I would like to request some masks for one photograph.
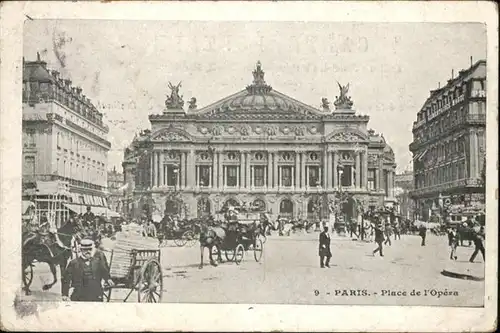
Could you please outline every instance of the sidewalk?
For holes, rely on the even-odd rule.
[[[484,263],[477,261],[473,263],[466,261],[459,261],[449,260],[444,266],[444,268],[441,274],[448,277],[463,279],[465,280],[482,281],[484,280],[485,271]]]

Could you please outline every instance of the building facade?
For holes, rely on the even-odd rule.
[[[110,209],[115,212],[119,213],[123,213],[124,208],[124,196],[125,190],[124,186],[125,184],[123,174],[118,172],[115,167],[113,170],[109,171],[107,176],[108,204]]]
[[[107,205],[105,192],[107,184],[107,154],[112,144],[105,139],[109,129],[102,121],[102,115],[82,92],[81,88],[72,86],[71,80],[62,78],[57,71],[48,71],[46,62],[42,61],[38,53],[36,61],[23,61],[22,117],[23,141],[23,166],[22,171],[23,199],[35,202],[38,212],[43,216],[49,213],[54,214],[58,226],[67,218],[70,211],[80,213],[85,211],[85,206],[92,206],[92,210],[98,214],[105,213]]]
[[[324,219],[328,213],[328,203],[341,192],[350,194],[365,207],[394,203],[393,189],[395,166],[394,153],[383,137],[367,127],[369,119],[367,115],[360,115],[352,108],[353,103],[347,94],[348,86],[342,87],[333,111],[327,98],[323,98],[321,110],[307,105],[275,90],[265,82],[263,69],[259,61],[253,73],[253,82],[245,89],[200,109],[196,105],[196,98],[191,98],[187,112],[183,109],[184,103],[179,94],[179,86],[169,85],[172,92],[165,103],[166,107],[162,114],[150,115],[151,130],[142,131],[125,151],[123,165],[125,181],[128,185],[129,208],[137,214],[147,201],[156,212],[177,212],[190,218],[219,211],[226,205],[252,204],[272,214],[305,219],[316,209],[314,202],[322,202],[321,215]]]
[[[413,155],[414,184],[415,188],[411,193],[411,197],[415,200],[416,208],[420,218],[426,220],[432,215],[441,215],[443,208],[448,205],[462,205],[466,206],[483,204],[485,195],[481,173],[485,166],[486,122],[486,60],[480,60],[467,69],[460,71],[458,76],[450,79],[444,87],[431,91],[430,95],[417,115],[417,120],[413,125],[413,141],[409,147]]]
[[[408,219],[412,219],[414,216],[414,206],[413,201],[410,196],[410,192],[414,189],[414,181],[413,172],[408,170],[395,176],[395,190],[394,188],[395,197],[397,200],[398,211],[400,215]]]

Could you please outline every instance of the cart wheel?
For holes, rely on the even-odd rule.
[[[105,286],[103,289],[103,301],[108,302],[110,302],[111,298],[111,294],[112,288],[108,286]]]
[[[256,262],[259,262],[262,257],[263,253],[263,243],[261,239],[259,238],[257,238],[253,247],[254,254],[254,258]]]
[[[30,264],[26,266],[23,272],[23,278],[24,288],[27,289],[30,287],[33,279],[33,264],[30,263]]]
[[[227,251],[226,249],[225,254],[226,260],[230,262],[234,260],[235,258],[235,254],[236,250]]]
[[[184,233],[181,237],[182,238],[176,238],[174,239],[174,243],[179,247],[184,247],[182,246],[186,245],[187,241],[184,237]]]
[[[156,258],[148,260],[142,267],[140,273],[139,282],[137,287],[138,293],[138,302],[155,303],[161,302],[162,297],[163,285],[163,281],[162,270],[160,265]]]
[[[191,247],[195,245],[197,240],[199,239],[199,235],[198,238],[193,231],[186,231],[183,235],[184,239],[186,239],[186,245],[189,247]]]
[[[243,259],[244,253],[244,248],[242,244],[238,244],[235,250],[235,256],[234,260],[237,265],[239,265]]]

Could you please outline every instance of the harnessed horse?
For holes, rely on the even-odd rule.
[[[71,247],[73,242],[73,227],[69,222],[62,227],[58,229],[53,228],[54,222],[48,222],[52,225],[48,231],[41,229],[28,232],[23,235],[22,260],[22,268],[24,273],[28,267],[32,266],[34,261],[47,263],[53,276],[53,282],[46,284],[41,289],[48,290],[54,286],[57,282],[57,275],[56,266],[60,266],[61,276],[64,275],[67,263],[71,255],[72,251]],[[25,295],[31,295],[30,283],[23,279]]]

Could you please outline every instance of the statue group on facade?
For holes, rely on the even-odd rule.
[[[171,89],[171,93],[169,97],[168,95],[166,102],[165,100],[165,106],[169,109],[182,109],[184,105],[183,96],[179,96],[179,89],[181,86],[182,82],[179,82],[179,84],[175,86],[170,83],[172,82],[169,82],[169,88]]]
[[[337,82],[340,90],[340,96],[336,96],[336,99],[334,103],[336,109],[351,109],[353,105],[353,103],[350,96],[346,96],[349,90],[349,84],[345,85],[347,86],[342,86],[341,84]]]

